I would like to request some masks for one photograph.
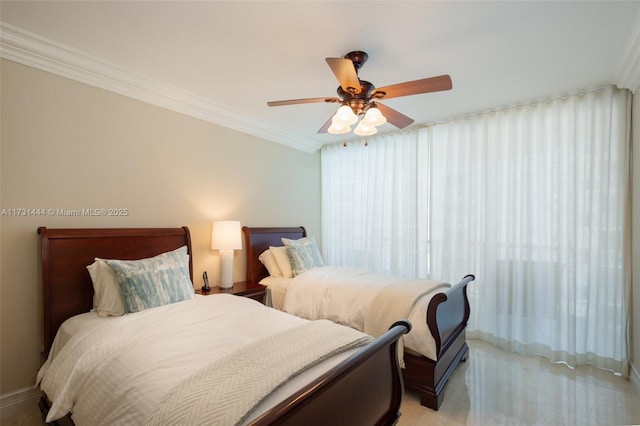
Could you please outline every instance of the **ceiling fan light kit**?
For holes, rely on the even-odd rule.
[[[358,72],[368,58],[368,54],[361,51],[348,52],[343,58],[326,58],[327,63],[334,73],[340,85],[337,90],[339,97],[323,98],[310,98],[267,102],[268,106],[278,106],[305,103],[316,103],[321,102],[342,104],[336,112],[320,129],[317,133],[345,134],[351,131],[351,126],[357,122],[360,116],[363,116],[353,133],[359,136],[369,136],[377,133],[377,127],[387,122],[399,128],[407,127],[415,121],[411,118],[387,106],[374,102],[375,100],[448,90],[452,89],[452,82],[449,74],[401,83],[376,89],[373,84],[359,78]]]
[[[358,120],[358,116],[349,105],[343,103],[331,119],[332,123],[326,132],[333,134],[344,134],[351,131],[351,125],[355,124]],[[368,136],[377,133],[376,127],[385,124],[387,120],[372,101],[359,124],[354,131],[354,134],[361,136]],[[360,111],[360,115],[364,114]]]

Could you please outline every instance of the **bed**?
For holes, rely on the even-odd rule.
[[[414,350],[410,347],[404,347],[402,374],[405,386],[419,391],[422,405],[437,411],[443,402],[445,388],[450,377],[458,364],[467,360],[469,351],[465,339],[465,331],[470,311],[467,295],[467,285],[476,278],[472,275],[467,275],[458,282],[445,288],[434,287],[433,291],[421,298],[421,303],[426,303],[425,314],[416,322],[409,319],[413,326],[412,333],[421,333],[418,338],[434,344],[429,356],[425,356],[423,351]],[[285,285],[274,285],[274,289],[269,289],[270,278],[262,256],[270,247],[283,246],[282,239],[293,240],[304,239],[308,236],[304,227],[245,227],[243,231],[245,241],[247,281],[267,284],[267,303],[281,308],[283,293],[290,297],[291,287],[288,291]],[[318,277],[318,281],[327,280],[327,276],[340,272],[331,270],[325,272],[326,267],[314,269],[294,278],[294,282],[303,276],[308,282],[307,290],[313,288],[314,281],[305,276],[311,273]],[[373,275],[369,275],[372,279],[377,280]]]
[[[193,292],[191,246],[189,228],[50,229],[39,227],[42,262],[44,354],[47,359],[38,376],[39,384],[50,383],[49,392],[44,390],[39,404],[44,419],[54,413],[54,424],[75,424],[76,418],[87,419],[100,410],[110,413],[109,424],[137,424],[130,419],[146,419],[139,423],[150,424],[189,423],[198,416],[222,415],[238,405],[249,407],[248,411],[238,414],[238,424],[264,425],[279,424],[393,424],[398,420],[403,386],[397,355],[397,340],[412,327],[407,321],[399,321],[378,339],[333,334],[346,332],[347,327],[334,328],[335,324],[303,320],[267,307],[251,299],[226,294],[203,296],[194,294],[180,301],[118,316],[101,317],[95,312],[92,280],[87,268],[96,258],[117,259],[124,265],[129,261],[161,257],[169,253],[178,259]],[[319,357],[320,346],[315,341],[306,349],[289,352],[288,338],[307,340],[322,333],[330,341],[346,339]],[[286,373],[287,381],[266,383],[270,370],[282,364],[299,364],[300,374]],[[258,352],[270,342],[273,350],[283,352],[289,363],[270,361],[271,353]],[[230,388],[210,387],[217,375],[229,376],[228,382],[239,382]],[[238,403],[247,393],[262,392],[267,396],[258,402]],[[256,360],[272,363],[264,369],[241,368]],[[108,370],[113,363],[130,369],[125,378],[123,370]],[[224,341],[219,339],[225,328],[233,330]],[[76,395],[63,393],[72,388],[80,389]],[[234,371],[247,369],[240,380]],[[224,404],[226,392],[233,397]],[[241,334],[233,327],[245,327]],[[131,401],[120,406],[119,400]],[[162,346],[166,341],[172,342],[171,346]],[[146,326],[154,327],[151,335]],[[161,363],[156,367],[156,356]]]

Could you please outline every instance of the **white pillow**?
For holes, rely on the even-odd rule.
[[[282,276],[286,278],[293,278],[293,273],[291,263],[287,252],[287,248],[283,246],[276,247],[270,246],[269,250],[273,256],[277,265],[282,273]]]
[[[268,248],[267,250],[260,254],[258,258],[263,265],[264,265],[268,272],[270,277],[282,277],[282,272],[278,266],[274,257]]]
[[[125,313],[124,305],[118,280],[114,272],[103,259],[95,258],[95,262],[87,267],[93,283],[94,293],[94,308],[100,317],[115,316],[119,316]]]

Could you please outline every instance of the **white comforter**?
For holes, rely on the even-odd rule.
[[[205,369],[215,360],[237,353],[249,343],[270,336],[275,332],[281,332],[309,324],[306,320],[269,309],[250,299],[225,294],[212,296],[205,296],[132,314],[90,321],[91,327],[79,327],[71,337],[65,337],[66,342],[56,342],[49,358],[38,373],[38,382],[53,404],[47,418],[48,423],[71,412],[76,425],[134,425],[144,423],[168,394],[184,380]],[[214,404],[222,397],[213,390],[209,395],[209,401]],[[269,403],[275,405],[278,397]],[[253,417],[260,415],[258,409]]]
[[[437,360],[437,354],[433,337],[426,323],[426,316],[429,302],[432,296],[451,285],[442,281],[424,280],[407,280],[380,274],[370,273],[361,269],[333,266],[328,266],[309,270],[291,279],[287,286],[282,309],[286,312],[308,319],[325,319],[354,328],[361,331],[370,332],[368,323],[377,322],[386,324],[382,328],[376,323],[377,329],[387,328],[394,322],[401,319],[408,319],[413,326],[411,332],[403,337],[404,346],[433,360]],[[409,311],[405,312],[400,308],[394,311],[394,305],[386,305],[376,298],[381,292],[391,290],[393,286],[399,286],[404,289],[422,287],[422,290],[413,292],[409,303],[402,303]]]

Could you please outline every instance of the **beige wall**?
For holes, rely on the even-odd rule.
[[[196,286],[202,285],[200,277],[205,269],[217,283],[217,255],[209,249],[212,219],[234,219],[251,226],[304,225],[310,234],[320,237],[320,155],[305,153],[183,115],[8,61],[1,62],[1,209],[28,208],[43,209],[126,208],[130,213],[125,217],[2,216],[0,224],[1,275],[0,282],[0,395],[33,386],[36,372],[41,363],[41,298],[37,227],[169,227],[186,225],[191,229]],[[244,279],[244,251],[235,255],[235,279]]]

